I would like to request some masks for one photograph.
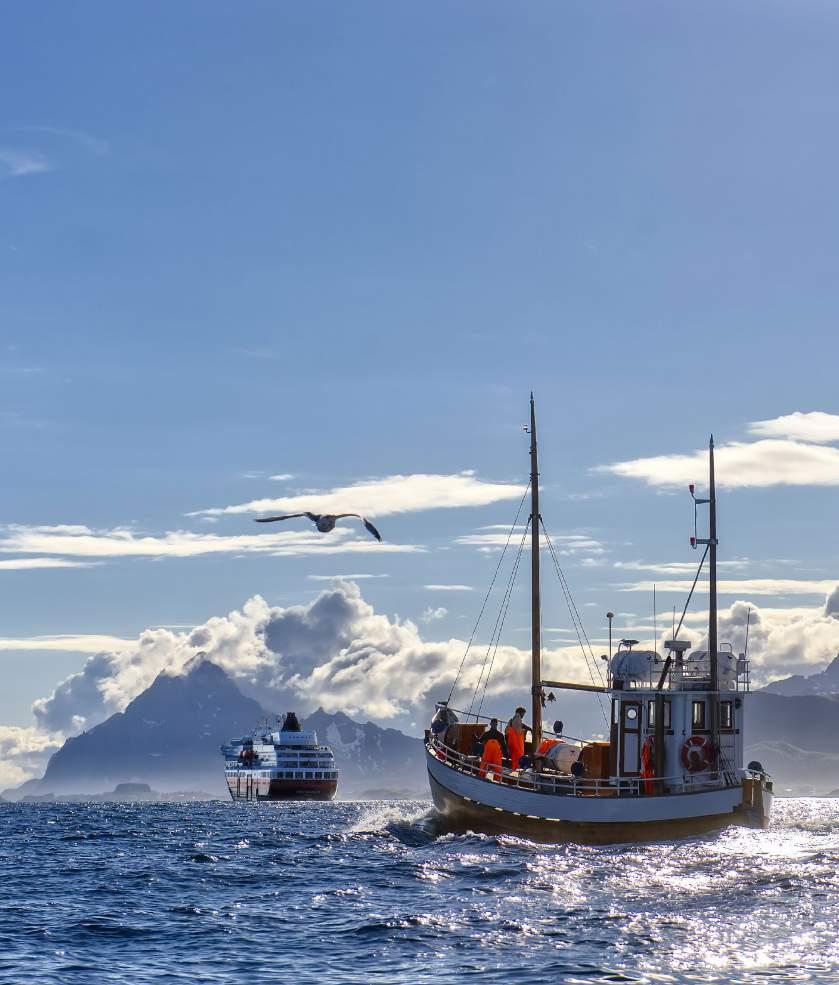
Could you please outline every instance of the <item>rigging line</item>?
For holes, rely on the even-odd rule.
[[[701,573],[703,566],[708,554],[710,545],[706,545],[705,551],[700,562],[698,569],[688,596],[677,628],[672,639],[676,640],[681,629],[691,600]]]
[[[465,662],[473,643],[479,625],[485,610],[514,531],[518,522],[522,507],[530,489],[530,480],[527,485],[519,505],[512,525],[488,589],[459,666],[458,671],[450,690],[448,700],[451,701],[455,689],[462,674]]]
[[[485,672],[494,640],[499,627],[505,601],[513,583],[518,567],[519,560],[530,525],[529,518],[524,529],[510,578],[502,600],[501,606],[494,625],[478,679],[470,703],[470,715],[477,699],[477,695]]]
[[[569,586],[560,565],[549,534],[542,522],[542,528],[544,532],[559,580],[580,645],[592,682],[596,686],[593,668],[596,670],[602,686],[604,684],[602,673],[593,654],[593,650]],[[609,722],[603,703],[602,696],[598,694],[597,699],[605,724],[608,730]],[[583,637],[590,653],[586,654]]]
[[[560,565],[548,532],[542,523],[542,526],[561,585],[566,596],[566,600],[579,642],[587,661],[589,655],[602,684],[603,682],[602,674],[598,666],[581,618],[566,578]],[[589,653],[587,656],[583,644],[583,637],[588,648]],[[596,682],[592,678],[592,684]]]
[[[477,714],[480,715],[486,695],[488,685],[494,665],[495,660],[500,642],[504,624],[510,604],[513,591],[515,587],[515,583],[523,552],[522,545],[517,555],[505,600],[502,604],[503,605],[500,623],[495,640],[493,652],[489,667],[484,683],[482,695]]]

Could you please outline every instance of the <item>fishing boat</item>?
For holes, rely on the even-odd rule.
[[[451,703],[457,679],[447,700],[440,702],[424,741],[430,789],[436,810],[451,827],[516,834],[544,841],[602,843],[654,840],[703,834],[731,825],[759,828],[768,826],[773,796],[772,780],[759,762],[743,765],[743,736],[750,681],[747,654],[734,654],[731,645],[718,643],[717,590],[717,513],[713,437],[709,445],[709,486],[707,498],[698,498],[692,485],[695,523],[691,547],[705,547],[679,626],[665,643],[663,657],[655,650],[639,650],[637,639],[622,640],[601,666],[589,649],[592,684],[544,679],[542,668],[540,557],[543,535],[565,591],[567,586],[539,510],[539,482],[535,404],[530,394],[530,514],[522,536],[522,546],[529,531],[531,562],[531,740],[526,754],[516,763],[489,764],[481,755],[479,738],[486,728],[479,713],[470,710],[462,721]],[[543,712],[556,691],[583,691],[598,697],[611,712],[604,737],[570,741],[558,721],[552,731],[543,727]],[[706,650],[692,650],[690,641],[678,637],[705,562],[709,573],[709,618]],[[698,506],[708,506],[709,536],[698,538],[696,520]]]

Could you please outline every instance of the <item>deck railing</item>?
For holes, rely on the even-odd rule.
[[[662,790],[667,793],[693,793],[739,785],[739,779],[725,771],[705,771],[700,774],[665,777],[611,777],[607,779],[581,777],[544,771],[520,770],[514,771],[507,767],[490,766],[482,775],[480,757],[465,754],[443,742],[439,735],[431,733],[428,739],[428,746],[434,756],[448,767],[459,772],[482,779],[486,782],[494,782],[537,793],[570,796],[595,797],[655,796],[645,792],[651,782],[655,791]]]

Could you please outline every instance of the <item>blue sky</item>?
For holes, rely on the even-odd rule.
[[[168,530],[223,536],[264,534],[245,513],[208,519],[186,513],[397,475],[475,473],[476,482],[517,483],[527,471],[525,423],[531,387],[541,415],[545,521],[554,533],[597,541],[598,552],[572,551],[564,560],[592,636],[602,636],[605,609],[637,614],[624,622],[646,625],[652,598],[615,586],[673,578],[667,571],[620,571],[614,563],[690,562],[691,506],[655,471],[631,479],[596,467],[702,448],[712,429],[720,443],[759,441],[748,425],[801,412],[839,413],[836,399],[839,127],[837,117],[839,10],[826,3],[406,4],[153,3],[9,6],[0,43],[0,438],[7,469],[0,496],[0,522],[24,529],[6,559],[33,557],[31,528],[67,524],[161,539]],[[309,603],[326,584],[309,576],[378,574],[358,584],[376,613],[420,621],[424,640],[467,637],[498,554],[455,541],[487,525],[511,522],[517,499],[439,510],[415,482],[420,510],[376,516],[387,542],[424,550],[271,556],[248,549],[187,558],[43,552],[37,555],[97,566],[0,570],[4,639],[104,634],[131,640],[146,627],[198,625],[260,594],[274,607]],[[789,592],[789,582],[836,579],[834,436],[819,440],[828,460],[816,460],[811,426],[800,471],[796,449],[772,444],[757,452],[755,486],[725,490],[720,508],[722,556],[743,561],[730,578],[784,578],[786,590],[754,599],[771,610],[813,608],[819,647],[790,662],[818,664],[833,645],[819,615],[825,591]],[[87,652],[17,648],[6,641],[0,721],[26,727],[31,703],[85,663]],[[526,599],[515,597],[510,643],[525,644]],[[792,454],[796,485],[776,485],[772,478]],[[658,605],[667,612],[685,593],[664,591]],[[466,584],[472,593],[423,589],[423,585]],[[557,592],[551,625],[568,627]],[[722,601],[752,598],[734,589]]]

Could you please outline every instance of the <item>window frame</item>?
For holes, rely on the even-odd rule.
[[[691,723],[691,727],[694,732],[707,730],[707,703],[703,698],[702,700],[692,700]],[[701,715],[697,715],[697,711],[701,711]]]

